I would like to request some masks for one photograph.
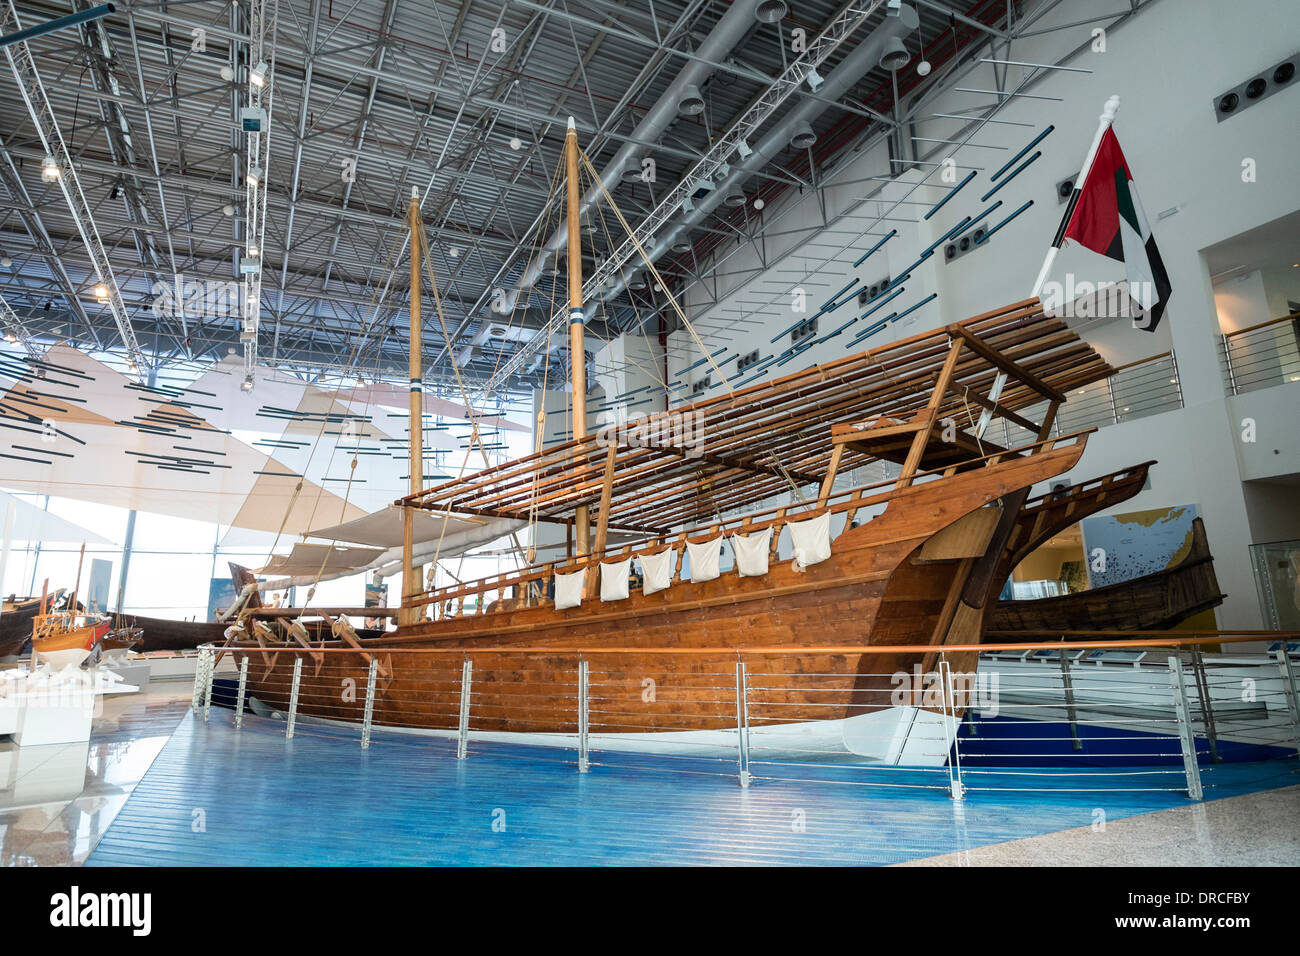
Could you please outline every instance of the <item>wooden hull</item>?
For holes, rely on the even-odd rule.
[[[40,608],[41,599],[37,597],[13,602],[6,602],[0,614],[0,657],[19,654],[31,637],[34,619]]]
[[[1170,629],[1191,616],[1220,605],[1226,596],[1220,592],[1202,520],[1198,517],[1193,521],[1192,546],[1187,556],[1174,567],[1125,582],[1052,598],[999,602],[987,621],[989,631],[1150,630]]]
[[[591,661],[591,732],[646,732],[735,728],[736,649],[755,653],[772,646],[909,646],[941,644],[947,637],[954,594],[965,584],[973,556],[992,546],[987,531],[972,553],[923,547],[937,535],[1001,499],[1073,467],[1084,448],[1082,442],[908,487],[893,494],[884,513],[836,538],[830,559],[796,573],[788,560],[773,564],[765,576],[740,578],[734,571],[706,583],[677,582],[668,590],[605,604],[589,597],[581,607],[562,611],[545,606],[458,617],[403,627],[393,636],[363,642],[363,650],[382,662],[372,719],[379,725],[452,730],[457,724],[462,658],[473,659],[472,730],[572,733],[576,728],[577,663],[581,653]],[[857,655],[810,654],[748,657],[753,724],[850,718],[889,708],[897,672],[910,672],[923,655],[901,652]],[[273,708],[287,708],[294,657],[304,657],[298,710],[306,715],[338,720],[360,720],[368,665],[359,653],[318,655],[285,647],[269,657],[250,654],[248,692]],[[639,654],[641,648],[724,648],[716,655]],[[397,648],[463,649],[463,654],[383,654]],[[531,650],[515,654],[480,650],[513,646]],[[970,526],[992,528],[992,522],[977,519]],[[339,688],[357,688],[350,700]]]

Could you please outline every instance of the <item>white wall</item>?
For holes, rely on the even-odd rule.
[[[720,266],[709,287],[687,293],[687,312],[714,345],[732,346],[720,362],[758,346],[765,357],[789,346],[789,336],[769,341],[800,317],[791,311],[791,288],[805,288],[810,312],[853,277],[864,287],[887,275],[894,277],[961,217],[979,215],[992,173],[1049,124],[1056,128],[1036,148],[1044,154],[993,198],[1004,205],[986,221],[993,226],[1029,198],[1035,204],[975,252],[944,265],[941,248],[906,281],[906,292],[868,319],[769,374],[773,376],[844,356],[851,336],[879,318],[937,292],[939,298],[852,349],[877,346],[1026,297],[1063,211],[1054,187],[1078,171],[1107,96],[1119,94],[1122,102],[1115,127],[1175,290],[1160,330],[1151,335],[1122,320],[1088,324],[1082,331],[1111,363],[1122,364],[1173,349],[1179,364],[1184,409],[1104,429],[1092,438],[1076,480],[1155,458],[1151,488],[1113,510],[1196,503],[1205,519],[1221,583],[1230,596],[1218,614],[1221,627],[1259,627],[1261,622],[1247,551],[1253,536],[1240,482],[1299,470],[1294,411],[1300,387],[1288,384],[1227,400],[1219,363],[1220,315],[1247,325],[1268,318],[1281,292],[1268,293],[1259,275],[1231,289],[1214,287],[1200,250],[1300,208],[1300,178],[1295,175],[1300,92],[1285,90],[1220,124],[1211,105],[1216,95],[1295,51],[1297,16],[1295,0],[1157,0],[1107,34],[1105,52],[1091,51],[1093,24],[1074,26],[998,49],[994,57],[1050,64],[1083,45],[1065,64],[1094,72],[1055,72],[1025,91],[1056,100],[1016,98],[996,118],[1027,126],[987,124],[971,142],[1005,149],[964,147],[956,153],[959,180],[975,167],[978,175],[927,223],[921,216],[945,191],[927,186],[908,192],[929,166],[882,184],[889,167],[883,143],[863,150],[827,175],[845,184],[825,191],[829,230],[815,196],[789,194],[762,213],[775,223],[766,243],[769,269],[754,276],[762,262],[751,248],[742,248]],[[990,101],[990,96],[948,91],[926,106],[912,136],[955,139],[957,122],[927,117]],[[1062,252],[1055,275],[1097,281],[1123,278],[1123,266],[1076,247]],[[1066,0],[1033,25],[1036,30],[1085,20],[1111,4]],[[681,331],[672,335],[671,376],[700,356],[689,335]],[[993,68],[984,64],[953,85],[992,90]],[[851,319],[856,300],[819,320],[822,335]],[[1256,417],[1262,437],[1250,447],[1239,441],[1242,416]],[[859,268],[852,262],[894,227],[900,232]],[[1243,161],[1254,160],[1255,182],[1242,181]],[[1008,67],[1007,88],[1020,82],[1020,67]],[[745,283],[713,305],[710,296]],[[718,331],[740,317],[746,324]],[[920,157],[936,163],[946,152]]]

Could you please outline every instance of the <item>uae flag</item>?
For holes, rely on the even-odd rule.
[[[1169,280],[1134,186],[1132,177],[1113,129],[1108,126],[1101,139],[1091,166],[1073,192],[1054,245],[1059,248],[1065,239],[1072,239],[1093,251],[1126,264],[1130,298],[1146,313],[1134,324],[1148,331],[1154,331],[1163,315],[1171,290]]]

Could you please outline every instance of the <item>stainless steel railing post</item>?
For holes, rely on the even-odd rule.
[[[241,728],[246,694],[248,663],[248,658],[246,654],[241,661],[239,671],[239,679],[235,711],[234,725],[236,729]]]
[[[1079,751],[1083,749],[1078,733],[1077,722],[1077,710],[1073,687],[1073,682],[1068,652],[1063,647],[1059,653],[1068,726],[1072,744],[1072,749]]]
[[[580,659],[578,666],[578,768],[579,772],[589,772],[590,767],[589,752],[589,663],[584,659]]]
[[[1214,718],[1209,686],[1204,665],[1203,657],[1199,647],[1192,647],[1191,652],[1193,675],[1196,683],[1198,695],[1200,699],[1202,720],[1205,726],[1210,755],[1213,762],[1217,763],[1221,762],[1217,747],[1217,731]]]
[[[302,657],[295,657],[292,679],[288,714],[286,726],[286,739],[293,739],[296,720],[301,679]]]
[[[1196,754],[1194,728],[1192,723],[1181,659],[1176,655],[1171,655],[1168,660],[1173,701],[1178,726],[1189,796],[1194,800],[1202,800],[1203,791]]]
[[[949,725],[953,728],[952,758],[948,760],[951,798],[959,801],[964,799],[965,788],[961,776],[959,736],[960,724],[957,718],[957,709],[950,662],[942,657],[938,664],[943,691],[942,696],[944,712],[944,736],[945,742]]]
[[[458,726],[457,759],[465,759],[467,755],[467,749],[471,701],[470,697],[472,684],[472,661],[467,658],[463,661],[462,670]]]
[[[1300,755],[1300,691],[1297,684],[1296,669],[1288,654],[1285,645],[1275,651],[1281,673],[1283,688],[1291,718],[1297,751]]]
[[[1238,391],[1231,351],[1231,343],[1228,335],[1224,334],[1221,337],[1226,370],[1228,374],[1228,383],[1231,394],[1236,395]]]
[[[215,672],[215,650],[213,650],[206,669],[204,685],[203,706],[203,718],[205,722],[209,722]]]
[[[368,670],[366,697],[363,718],[361,744],[362,749],[367,749],[370,744],[373,717],[374,697],[377,674],[378,658],[372,656]]]
[[[747,681],[744,661],[738,661],[736,669],[736,716],[738,736],[738,772],[741,788],[748,788],[753,780],[749,770],[749,735],[747,705]]]
[[[192,708],[196,715],[201,707],[206,684],[208,664],[214,652],[211,647],[201,647],[197,658],[192,698]]]

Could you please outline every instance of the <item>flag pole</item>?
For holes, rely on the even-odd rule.
[[[1074,212],[1080,192],[1091,168],[1105,132],[1112,124],[1120,103],[1119,95],[1112,95],[1106,102],[1099,118],[1099,125],[1080,172],[1074,183],[1074,188],[1056,235],[1047,253],[1031,293],[1031,298],[1038,298],[1041,290],[1050,272],[1064,237],[1064,232]]]

